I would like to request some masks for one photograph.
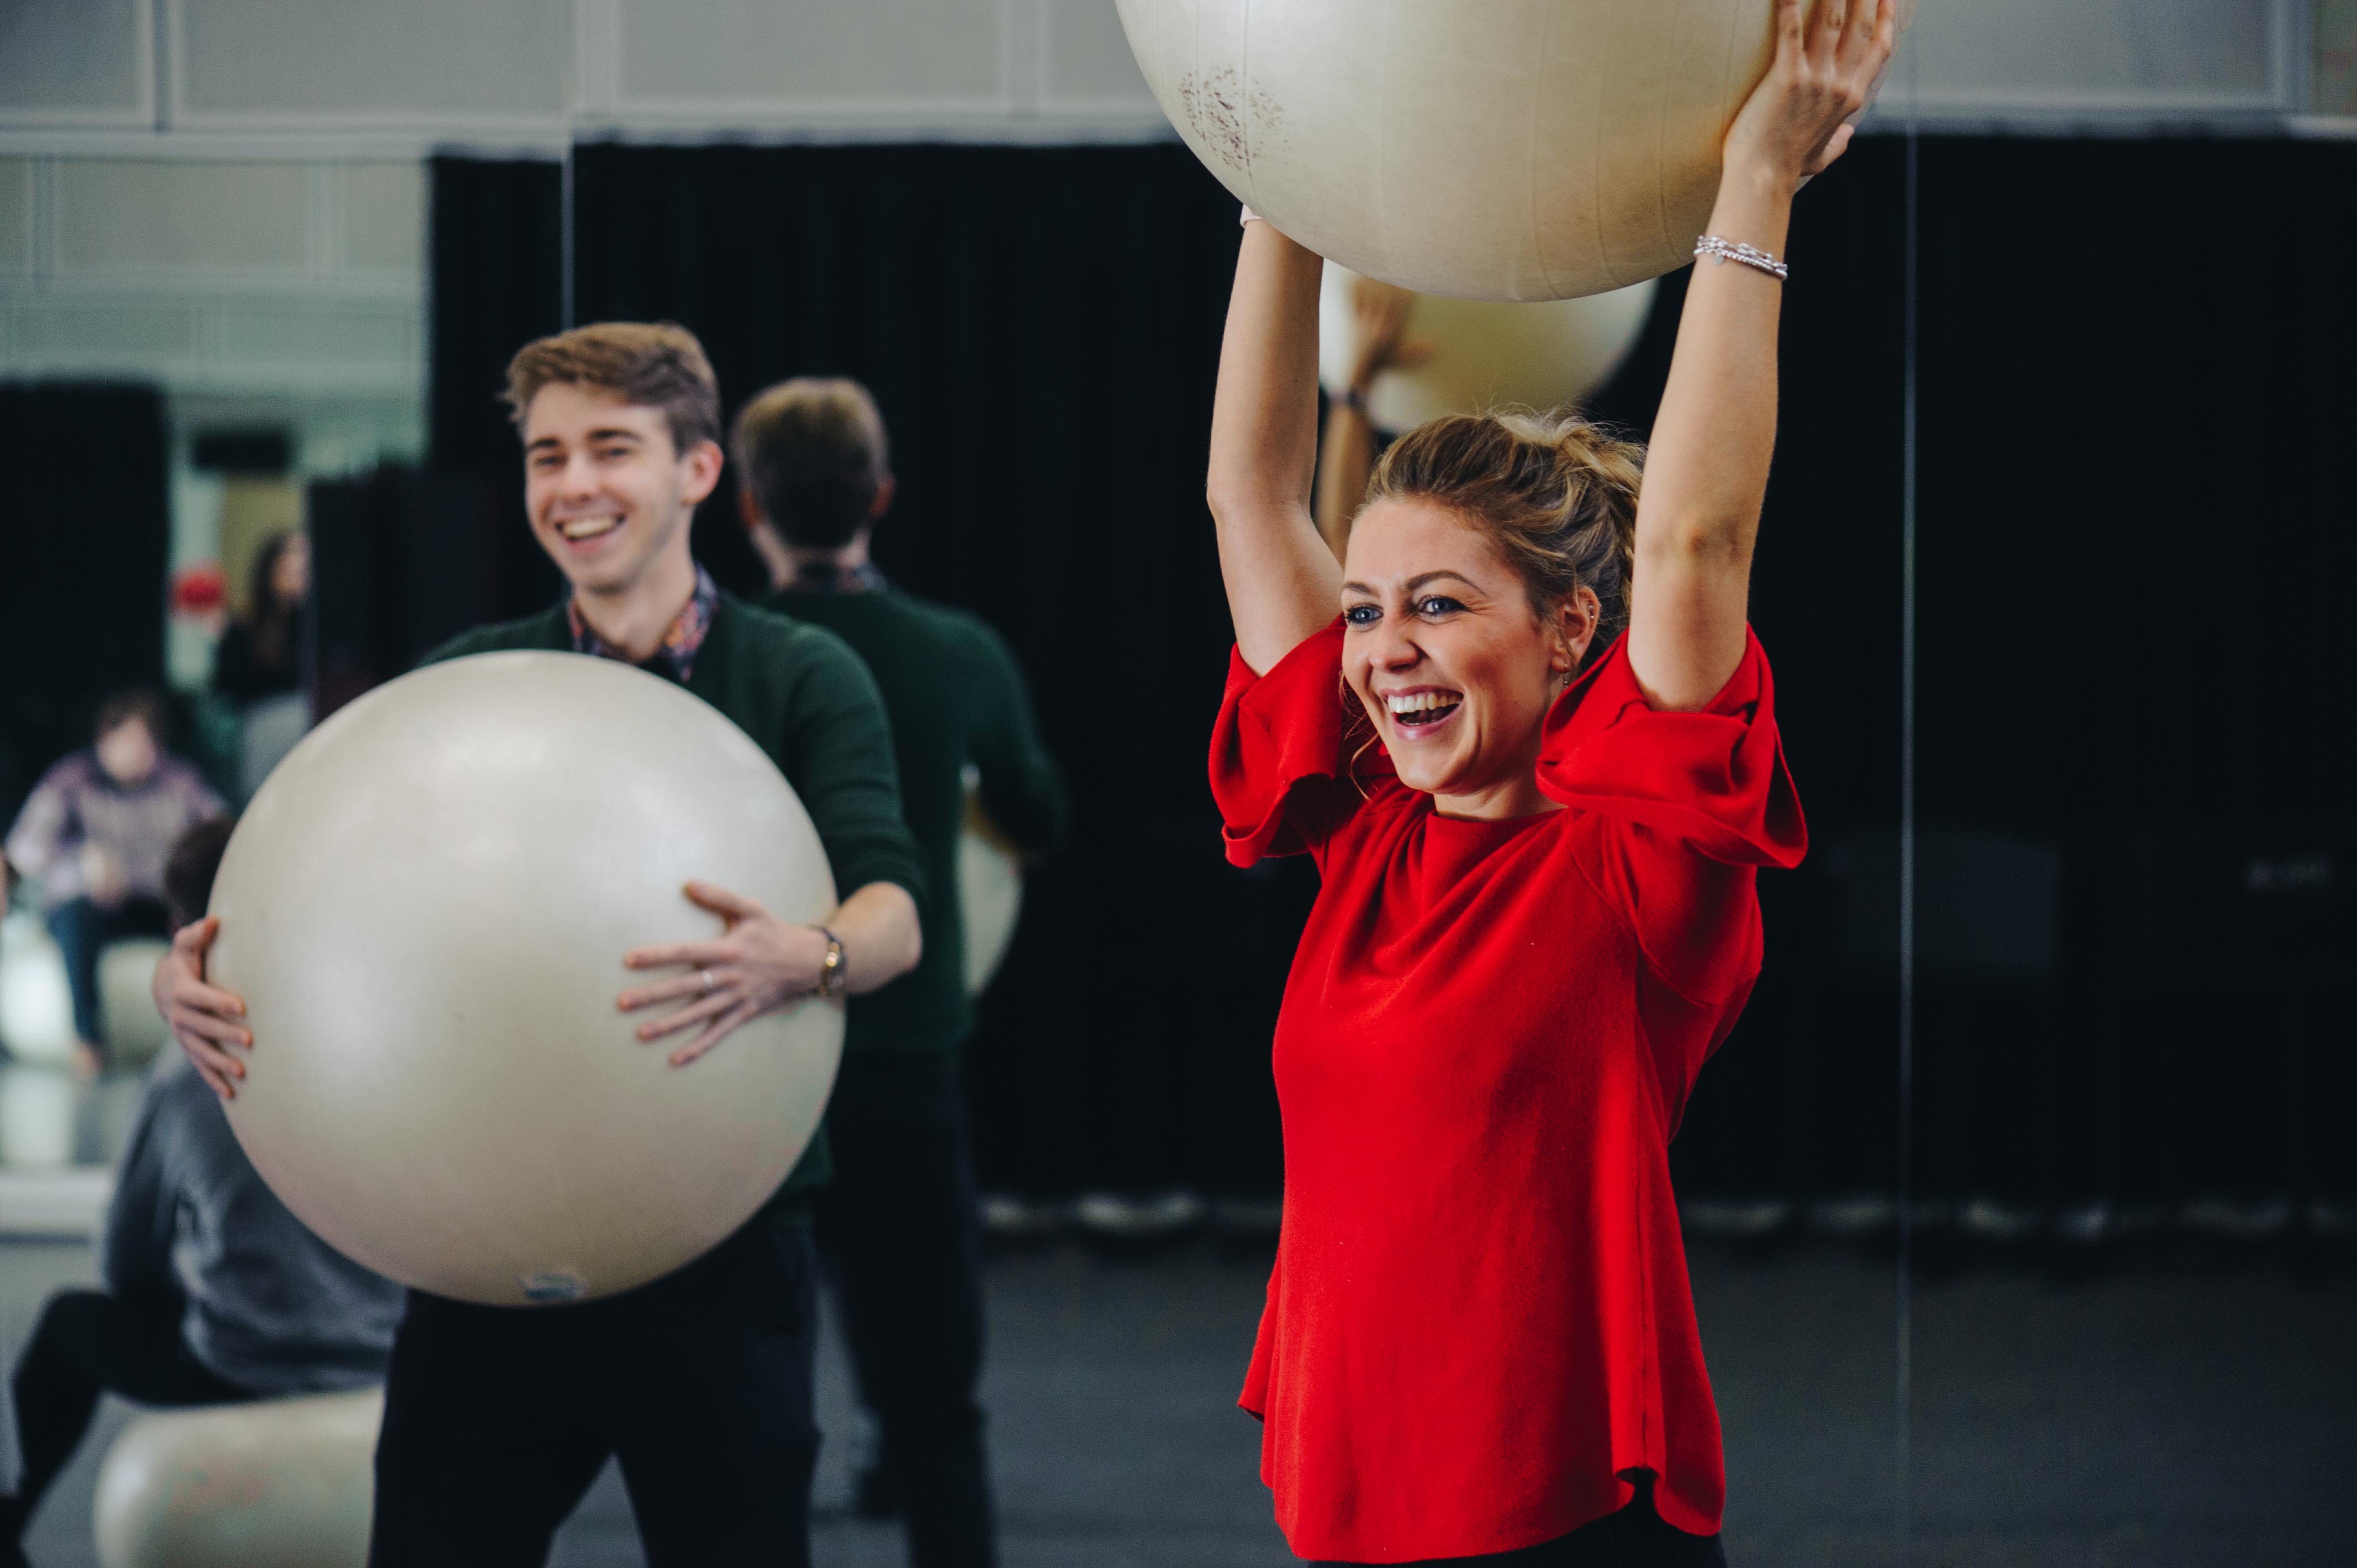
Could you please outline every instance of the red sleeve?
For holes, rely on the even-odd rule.
[[[1754,875],[1760,865],[1792,868],[1803,857],[1807,832],[1776,731],[1770,671],[1757,638],[1748,633],[1743,660],[1718,694],[1698,712],[1658,712],[1644,697],[1627,661],[1624,638],[1558,702],[1545,722],[1537,779],[1548,797],[1599,818],[1598,832],[1579,835],[1585,871],[1630,923],[1646,954],[1664,979],[1690,999],[1715,1003],[1749,982],[1759,965],[1760,943]]]
[[[1232,864],[1247,867],[1265,855],[1315,852],[1360,792],[1349,783],[1344,750],[1347,711],[1340,691],[1341,624],[1339,620],[1300,643],[1264,676],[1255,675],[1238,652],[1232,652],[1229,676],[1211,745],[1209,778],[1222,817],[1225,852]],[[1389,774],[1389,761],[1372,746],[1354,763],[1361,775]]]

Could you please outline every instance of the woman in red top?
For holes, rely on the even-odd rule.
[[[1568,416],[1448,417],[1405,434],[1383,457],[1339,567],[1311,521],[1319,260],[1259,220],[1246,223],[1222,356],[1208,487],[1238,642],[1211,761],[1232,860],[1308,852],[1323,879],[1291,972],[1273,1050],[1287,1162],[1283,1235],[1242,1403],[1265,1420],[1263,1471],[1295,1552],[1328,1562],[1720,1563],[1720,1438],[1692,1310],[1665,1154],[1696,1072],[1737,1017],[1761,962],[1755,868],[1797,863],[1804,830],[1777,739],[1769,668],[1745,618],[1749,569],[1774,432],[1780,251],[1797,185],[1835,159],[1894,38],[1893,0],[1781,2],[1774,66],[1729,128],[1711,235],[1754,250],[1695,272],[1641,489],[1638,450]]]

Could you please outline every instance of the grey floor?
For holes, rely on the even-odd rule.
[[[1921,1290],[1916,1301],[1910,1564],[2191,1568],[2357,1563],[2357,1283],[2308,1284],[2254,1264],[2139,1275],[2071,1288],[1988,1273]],[[1009,1568],[1270,1568],[1290,1562],[1255,1476],[1257,1427],[1232,1406],[1260,1301],[1266,1258],[1196,1245],[1148,1262],[1102,1262],[1071,1247],[1001,1260],[992,1266],[993,1352],[987,1389]],[[1730,1487],[1727,1544],[1738,1568],[1895,1564],[1892,1286],[1885,1265],[1836,1251],[1803,1252],[1757,1265],[1699,1248],[1691,1264],[1726,1430]],[[90,1276],[86,1246],[0,1245],[0,1333],[11,1359],[47,1291]],[[124,1412],[110,1405],[102,1426],[38,1522],[29,1546],[40,1568],[93,1564],[88,1520],[95,1459]],[[638,1563],[625,1498],[609,1473],[565,1531],[554,1561],[563,1568],[599,1568]],[[853,1422],[833,1353],[823,1365],[820,1412],[831,1436],[818,1483],[822,1509],[844,1498]],[[834,1518],[817,1528],[821,1568],[878,1568],[901,1562],[894,1533]]]

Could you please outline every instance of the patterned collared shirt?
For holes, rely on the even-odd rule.
[[[718,599],[718,588],[709,574],[698,564],[693,595],[666,632],[655,653],[646,661],[683,685],[689,680],[696,655],[708,634]],[[575,600],[567,598],[566,612],[575,652],[633,663],[624,651],[607,642],[584,618]]]

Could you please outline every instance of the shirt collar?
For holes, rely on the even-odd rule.
[[[833,594],[883,591],[888,585],[883,575],[871,563],[866,562],[846,568],[824,562],[802,562],[797,564],[794,574],[782,585],[780,591],[791,593]]]
[[[672,623],[654,653],[644,662],[684,685],[690,677],[694,660],[708,635],[719,596],[717,585],[701,564],[696,566],[694,587],[690,599]],[[602,638],[587,621],[571,597],[565,604],[574,652],[631,663],[627,655]]]

